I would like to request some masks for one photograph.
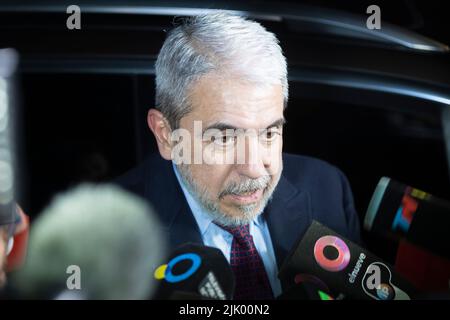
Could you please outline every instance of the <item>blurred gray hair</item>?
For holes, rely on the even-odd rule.
[[[224,75],[237,76],[246,81],[262,84],[282,84],[285,106],[288,98],[287,68],[286,61],[275,35],[256,22],[248,20],[241,16],[231,14],[224,11],[218,11],[214,13],[199,15],[181,20],[180,24],[170,31],[159,53],[156,63],[156,108],[161,111],[168,121],[172,129],[178,128],[180,119],[192,110],[188,100],[188,91],[201,76],[213,71]]]

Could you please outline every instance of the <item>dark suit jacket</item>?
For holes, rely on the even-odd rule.
[[[283,154],[283,172],[272,198],[263,213],[268,225],[279,269],[298,238],[304,234],[313,219],[318,221],[347,238],[356,242],[360,241],[359,219],[355,210],[351,191],[348,181],[340,170],[321,160],[303,156],[287,154]],[[156,211],[159,217],[172,249],[184,243],[189,242],[202,244],[200,232],[195,220],[174,173],[171,162],[163,159],[157,154],[149,157],[141,165],[119,178],[116,182],[126,189],[148,200]]]
[[[354,207],[352,193],[347,179],[340,170],[323,161],[308,157],[283,153],[283,172],[272,198],[263,213],[268,225],[278,265],[280,267],[296,240],[303,235],[313,219],[318,221],[351,240],[360,242],[359,227],[359,221]],[[146,159],[141,165],[116,180],[119,185],[149,201],[157,212],[172,249],[186,242],[202,243],[201,235],[196,222],[173,171],[172,163],[161,158],[158,153]]]

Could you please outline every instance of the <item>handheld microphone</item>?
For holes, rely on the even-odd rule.
[[[411,285],[394,273],[392,267],[371,253],[317,222],[314,219],[311,225],[292,251],[280,269],[279,278],[291,283],[297,274],[304,273],[313,275],[324,281],[329,287],[334,296],[356,299],[395,300],[410,300],[416,292]]]
[[[11,249],[12,236],[14,232],[15,212],[14,196],[15,188],[15,156],[14,133],[14,112],[16,111],[13,105],[14,101],[13,96],[13,79],[18,60],[16,52],[11,49],[1,49],[0,52],[0,288],[3,288],[7,281],[6,273],[7,253]]]
[[[395,181],[386,177],[382,177],[379,181],[368,207],[364,222],[364,228],[369,231],[392,238],[393,237],[399,240],[403,237],[413,244],[420,246],[438,255],[448,258],[450,258],[450,242],[447,237],[450,231],[450,202],[437,198],[430,194]]]
[[[32,225],[27,258],[23,266],[12,278],[12,283],[19,298],[59,299],[147,299],[153,294],[156,284],[152,276],[152,270],[164,260],[166,246],[156,216],[149,205],[143,200],[113,185],[98,185],[84,184],[55,198]]]
[[[222,252],[216,248],[192,244],[185,244],[174,251],[168,260],[168,263],[162,265],[155,269],[154,275],[155,279],[159,280],[159,287],[156,295],[156,299],[169,299],[173,300],[184,299],[196,299],[231,300],[233,297],[235,284],[232,270],[228,262]]]
[[[316,277],[308,274],[298,274],[294,277],[295,284],[277,297],[277,300],[334,300],[327,285],[322,281]]]
[[[13,226],[15,226],[13,234],[9,239],[7,252],[6,271],[11,272],[16,270],[20,268],[23,264],[25,260],[28,246],[29,228],[29,218],[25,214],[20,207],[16,205],[16,221]]]
[[[450,295],[450,260],[433,254],[426,250],[411,243],[404,239],[402,239],[399,244],[396,257],[395,266],[395,270],[414,285],[417,288],[424,292],[430,293],[437,293],[446,292]]]
[[[0,52],[0,226],[6,225],[13,226],[15,219],[15,210],[14,195],[15,187],[14,180],[15,167],[14,128],[14,119],[13,114],[14,110],[12,104],[14,101],[12,95],[13,94],[12,81],[16,67],[18,58],[14,50],[10,49],[2,49]]]

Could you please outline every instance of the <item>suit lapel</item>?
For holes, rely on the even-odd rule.
[[[267,206],[265,212],[265,216],[268,226],[277,261],[278,270],[281,266],[299,237],[304,234],[311,221],[311,207],[308,193],[303,191],[299,190],[294,186],[283,176],[281,176],[279,183],[270,202]]]
[[[169,245],[172,250],[184,243],[189,242],[203,244],[198,226],[186,200],[173,170],[171,162],[163,159],[159,156],[151,158],[151,165],[146,167],[150,169],[146,174],[146,181],[145,194],[147,199],[155,199],[152,203],[158,213],[165,232],[169,241]]]
[[[184,243],[189,242],[203,244],[198,226],[181,189],[174,173],[171,162],[163,159],[158,155],[150,158],[150,165],[147,165],[145,194],[147,199],[155,199],[152,203],[159,214],[163,227],[163,231],[167,234],[170,244],[170,248],[174,249]],[[282,175],[271,200],[264,211],[276,257],[279,269],[299,236],[303,234],[311,222],[311,207],[308,193],[297,189]]]

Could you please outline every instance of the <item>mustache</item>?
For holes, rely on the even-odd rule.
[[[261,189],[266,189],[269,185],[271,178],[268,174],[260,177],[256,179],[247,179],[243,181],[237,182],[233,182],[229,183],[225,189],[219,194],[219,199],[227,195],[232,194],[240,195],[241,194],[250,192],[254,192]]]

